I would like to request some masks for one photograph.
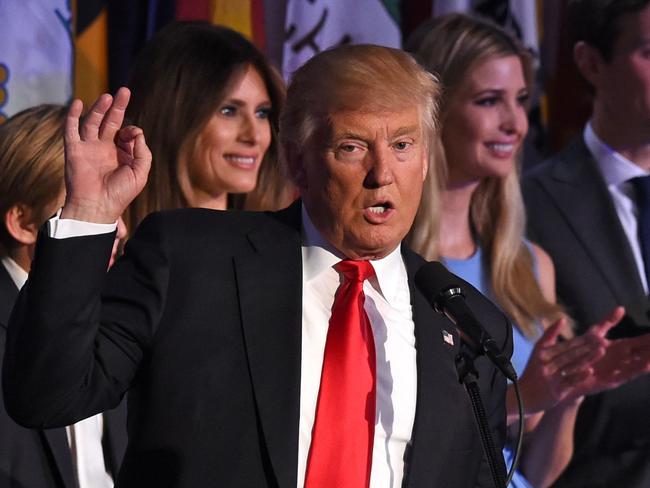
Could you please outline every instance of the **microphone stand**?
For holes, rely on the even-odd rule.
[[[524,405],[517,379],[512,382],[515,391],[518,407],[518,430],[517,441],[515,445],[515,452],[509,474],[508,475],[507,484],[509,485],[516,470],[519,464],[523,440],[524,426]]]
[[[519,414],[519,431],[515,454],[507,479],[504,479],[502,474],[503,458],[500,452],[497,452],[480,394],[480,389],[478,385],[478,373],[474,365],[477,354],[471,351],[464,343],[455,359],[455,363],[460,383],[464,385],[469,397],[477,424],[484,452],[486,456],[495,488],[507,488],[518,465],[523,437],[523,405],[516,377],[513,381],[518,402]]]
[[[436,312],[446,316],[466,337],[462,339],[461,349],[455,360],[459,380],[464,386],[469,396],[478,426],[482,444],[489,466],[495,488],[505,488],[509,484],[518,465],[523,436],[524,414],[523,403],[517,382],[517,374],[507,356],[503,355],[496,343],[482,326],[465,303],[465,296],[460,286],[456,282],[457,277],[452,274],[439,262],[430,262],[423,265],[414,277],[416,285]],[[519,432],[513,462],[506,481],[503,478],[504,459],[496,450],[480,395],[480,389],[478,385],[478,372],[474,365],[474,359],[481,354],[486,355],[493,363],[514,385],[519,410]]]

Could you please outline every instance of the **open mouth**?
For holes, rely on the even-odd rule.
[[[382,203],[374,206],[368,207],[369,211],[375,214],[381,214],[387,211],[392,208],[389,203],[385,202],[387,203]]]
[[[364,215],[367,221],[374,224],[381,223],[385,222],[394,212],[394,206],[391,202],[387,201],[377,202],[370,206],[364,208]]]

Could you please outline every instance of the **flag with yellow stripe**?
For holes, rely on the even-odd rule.
[[[177,20],[183,20],[200,19],[228,27],[239,32],[257,45],[260,49],[264,49],[265,41],[264,16],[264,0],[177,0],[176,6]]]
[[[74,79],[74,96],[81,99],[86,107],[91,103],[102,93],[108,91],[108,53],[107,14],[105,1],[100,0],[75,0],[74,5],[75,60]]]

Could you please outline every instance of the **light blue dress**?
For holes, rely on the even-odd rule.
[[[491,297],[489,282],[489,278],[484,271],[482,264],[482,253],[479,247],[475,254],[471,257],[467,259],[462,259],[441,258],[441,260],[449,270],[471,284],[486,296]],[[534,342],[529,339],[522,334],[517,327],[513,327],[513,350],[512,363],[516,371],[518,376],[521,376],[532,352]],[[514,475],[509,486],[511,488],[533,488],[518,470]],[[509,470],[515,453],[508,446],[504,450],[504,457]]]

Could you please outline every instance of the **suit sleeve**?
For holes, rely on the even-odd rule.
[[[6,351],[2,377],[7,411],[20,424],[34,428],[49,428],[67,425],[118,405],[122,397],[132,383],[152,341],[164,307],[169,273],[169,259],[160,216],[152,216],[144,222],[127,245],[124,257],[106,274],[114,233],[97,236],[80,237],[58,240],[40,233],[29,279],[20,294],[9,323]]]

